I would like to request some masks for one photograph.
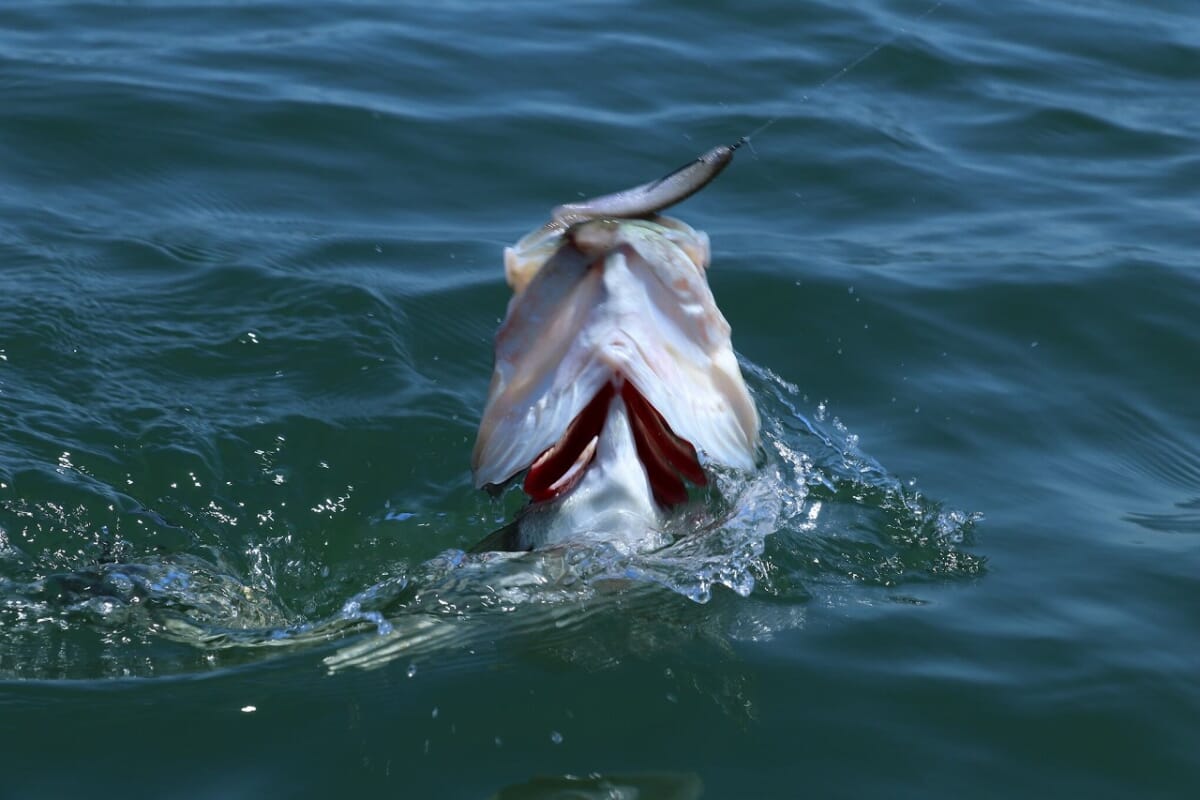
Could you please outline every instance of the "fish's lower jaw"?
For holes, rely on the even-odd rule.
[[[669,543],[670,538],[664,531],[665,513],[656,501],[650,481],[638,454],[628,407],[618,393],[609,403],[601,432],[597,436],[594,454],[573,486],[558,497],[531,505],[517,522],[522,549],[538,549],[561,544],[590,541],[603,542],[623,552],[643,552],[657,549]]]

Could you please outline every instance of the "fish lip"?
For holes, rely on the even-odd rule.
[[[552,262],[579,261],[602,258],[604,241],[615,247],[621,243],[635,250],[647,232],[660,235],[680,250],[702,274],[707,270],[711,257],[710,243],[707,234],[674,217],[653,214],[644,217],[634,218],[600,217],[569,220],[554,220],[532,231],[504,250],[504,264],[506,281],[516,296],[520,295],[542,269]]]

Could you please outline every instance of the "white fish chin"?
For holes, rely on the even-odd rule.
[[[506,544],[520,550],[598,537],[626,549],[647,550],[661,545],[664,513],[686,501],[688,485],[704,485],[710,465],[749,470],[754,466],[760,421],[732,349],[729,325],[717,307],[705,277],[709,254],[708,237],[677,220],[656,216],[652,219],[594,219],[570,225],[552,222],[506,250],[506,275],[514,293],[496,339],[495,368],[472,460],[476,486],[500,485],[525,471],[523,487],[532,500]]]

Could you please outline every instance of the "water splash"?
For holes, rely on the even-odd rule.
[[[89,545],[65,556],[61,547],[40,558],[21,551],[0,520],[0,641],[13,656],[0,657],[0,674],[88,677],[86,663],[104,662],[103,674],[159,674],[243,663],[283,649],[344,644],[324,660],[327,669],[366,668],[437,653],[530,647],[594,666],[656,648],[678,646],[680,630],[721,643],[733,638],[761,640],[804,621],[804,607],[813,601],[836,605],[847,597],[894,600],[897,589],[981,575],[985,561],[967,549],[978,515],[945,508],[898,480],[860,449],[858,438],[821,402],[809,419],[799,390],[763,367],[743,365],[764,422],[760,469],[751,477],[719,472],[698,501],[669,523],[672,545],[648,554],[627,554],[601,544],[570,546],[529,554],[468,554],[456,548],[420,561],[405,557],[374,565],[376,580],[362,580],[361,552],[356,570],[338,573],[339,564],[304,565],[314,581],[325,581],[335,610],[321,612],[319,603],[294,601],[295,587],[280,588],[276,566],[313,557],[297,547],[290,533],[244,540],[238,553],[217,539],[184,547],[184,552],[137,555],[138,546],[91,526],[87,509],[28,509],[10,500],[7,520],[57,537],[72,529]],[[588,645],[590,633],[617,618],[623,621],[617,644]],[[406,522],[420,515],[375,514],[376,524]],[[364,587],[336,598],[336,587],[349,581]]]
[[[330,670],[377,667],[399,658],[412,658],[443,650],[471,648],[482,638],[495,637],[498,621],[481,622],[481,615],[521,613],[520,621],[505,620],[505,634],[514,640],[528,633],[543,651],[554,646],[546,638],[568,637],[568,650],[579,648],[580,631],[592,616],[610,615],[617,606],[626,617],[641,615],[641,624],[633,623],[625,652],[645,652],[648,631],[657,635],[698,618],[675,605],[670,613],[662,608],[662,589],[698,604],[709,603],[720,586],[741,598],[770,597],[773,603],[744,604],[732,613],[699,617],[719,628],[715,636],[762,640],[803,622],[802,604],[814,597],[833,598],[853,591],[856,584],[890,591],[904,585],[973,577],[982,573],[984,560],[963,549],[980,515],[943,508],[900,482],[859,449],[858,438],[820,404],[815,423],[799,411],[799,391],[766,369],[747,365],[764,419],[764,464],[749,482],[739,475],[718,474],[704,504],[673,521],[674,544],[652,553],[627,555],[603,546],[566,547],[529,555],[489,554],[471,557],[458,552],[435,559],[421,582],[428,589],[397,612],[388,635],[359,640],[324,660]]]

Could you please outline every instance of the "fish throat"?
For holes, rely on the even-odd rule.
[[[540,454],[530,467],[523,482],[523,489],[535,503],[552,500],[571,490],[583,477],[593,461],[606,425],[612,403],[618,398],[623,405],[632,433],[638,459],[646,475],[656,502],[665,507],[673,507],[686,502],[688,495],[685,480],[701,487],[708,483],[694,446],[673,431],[662,416],[624,375],[617,373],[592,398],[570,424],[560,439]]]

